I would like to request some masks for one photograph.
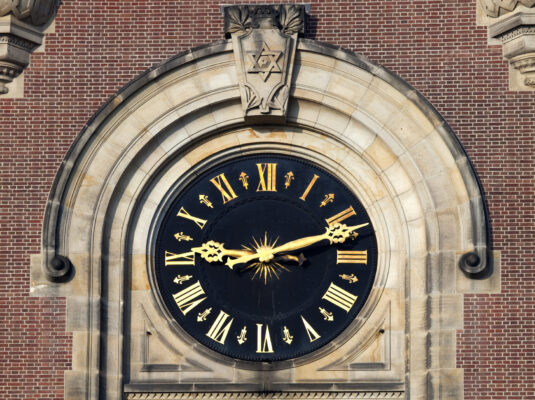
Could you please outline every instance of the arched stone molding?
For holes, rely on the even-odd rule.
[[[66,373],[66,399],[121,399],[125,390],[135,398],[153,398],[147,393],[259,391],[343,392],[355,398],[373,392],[372,398],[463,398],[462,372],[455,365],[456,331],[462,328],[462,293],[489,290],[489,279],[473,280],[458,268],[462,254],[475,254],[472,270],[488,275],[490,245],[484,199],[469,159],[445,121],[419,93],[387,70],[358,55],[310,40],[300,40],[297,49],[286,124],[257,126],[245,124],[231,41],[224,41],[185,52],[148,71],[110,99],[81,132],[63,162],[53,186],[45,214],[42,255],[33,257],[32,292],[35,296],[67,296],[69,330],[74,333],[73,370]],[[369,211],[378,232],[380,255],[378,275],[368,306],[335,345],[324,348],[305,359],[259,369],[218,356],[185,338],[162,311],[150,290],[150,238],[171,188],[201,168],[227,156],[261,151],[295,151],[341,173]]]
[[[6,96],[9,91],[8,85],[21,74],[30,62],[30,54],[36,49],[43,44],[45,30],[52,22],[60,4],[60,0],[0,0],[0,96]],[[15,96],[10,92],[10,97]]]

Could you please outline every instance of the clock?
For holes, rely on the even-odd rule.
[[[209,168],[177,189],[172,195],[157,231],[153,249],[154,283],[160,302],[182,331],[213,351],[238,360],[269,362],[293,359],[315,351],[333,341],[354,321],[369,295],[375,278],[377,265],[377,243],[372,222],[357,196],[335,175],[310,161],[296,157],[273,154],[243,156],[225,161]]]

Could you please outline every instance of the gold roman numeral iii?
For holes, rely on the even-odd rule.
[[[232,323],[233,322],[233,318],[225,325],[226,320],[229,318],[229,315],[222,311],[220,311],[219,314],[207,333],[205,334],[210,338],[215,341],[221,344],[224,344]]]
[[[189,252],[177,254],[167,251],[165,251],[165,266],[188,265],[195,266],[195,252]]]
[[[223,201],[223,205],[234,199],[238,197],[237,196],[232,188],[224,174],[223,173],[209,180],[213,183],[213,185],[220,191]]]
[[[277,163],[257,163],[258,170],[259,174],[259,184],[256,191],[270,191],[275,192],[277,191],[276,186],[276,171]]]
[[[178,216],[188,219],[196,223],[200,228],[202,230],[207,222],[207,220],[203,220],[203,219],[192,216],[183,208],[185,207],[181,207],[177,215]]]
[[[331,226],[337,223],[340,223],[346,219],[356,214],[355,210],[354,210],[351,205],[350,207],[335,215],[327,219],[326,220],[326,221],[330,227]]]
[[[343,289],[331,282],[331,283],[327,291],[322,298],[343,309],[347,312],[349,312],[358,297]]]
[[[367,250],[355,250],[347,251],[337,250],[337,264],[345,263],[356,264],[367,264]]]
[[[266,325],[265,334],[263,332],[263,324],[257,324],[257,348],[256,353],[272,353],[274,352],[270,336],[269,329],[268,325]]]
[[[175,301],[181,312],[185,315],[194,308],[207,298],[203,289],[201,286],[199,280],[196,283],[184,289],[173,295]]]
[[[321,337],[308,322],[302,315],[301,318],[308,336],[311,343],[320,338]]]
[[[319,176],[315,174],[314,175],[309,184],[300,198],[301,200],[306,201],[306,197],[307,197],[310,191],[314,185],[317,179],[319,179]]]

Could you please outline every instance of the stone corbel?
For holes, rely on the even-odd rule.
[[[502,42],[504,59],[509,60],[510,90],[535,90],[535,0],[479,0],[483,10],[490,21],[488,28],[490,38],[497,39]]]
[[[23,72],[30,62],[30,54],[43,43],[44,31],[54,18],[61,0],[0,0],[0,96],[7,94],[9,90],[6,85],[10,83]]]

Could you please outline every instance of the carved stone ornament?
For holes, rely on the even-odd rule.
[[[224,7],[225,21],[225,33],[232,38],[234,53],[238,70],[238,76],[243,108],[246,119],[256,122],[264,122],[275,119],[285,120],[298,35],[304,33],[305,7],[301,5],[241,5]]]
[[[506,16],[490,26],[489,27],[489,36],[501,40],[503,45],[503,56],[510,62],[510,87],[514,90],[535,90],[535,9],[524,12],[517,12]]]
[[[0,95],[8,93],[7,84],[13,81],[29,65],[31,53],[43,43],[43,32],[46,25],[52,21],[60,4],[60,0],[0,0]]]
[[[492,18],[496,18],[506,14],[513,11],[518,7],[522,5],[529,8],[535,6],[535,0],[479,0],[485,12],[488,16]]]

